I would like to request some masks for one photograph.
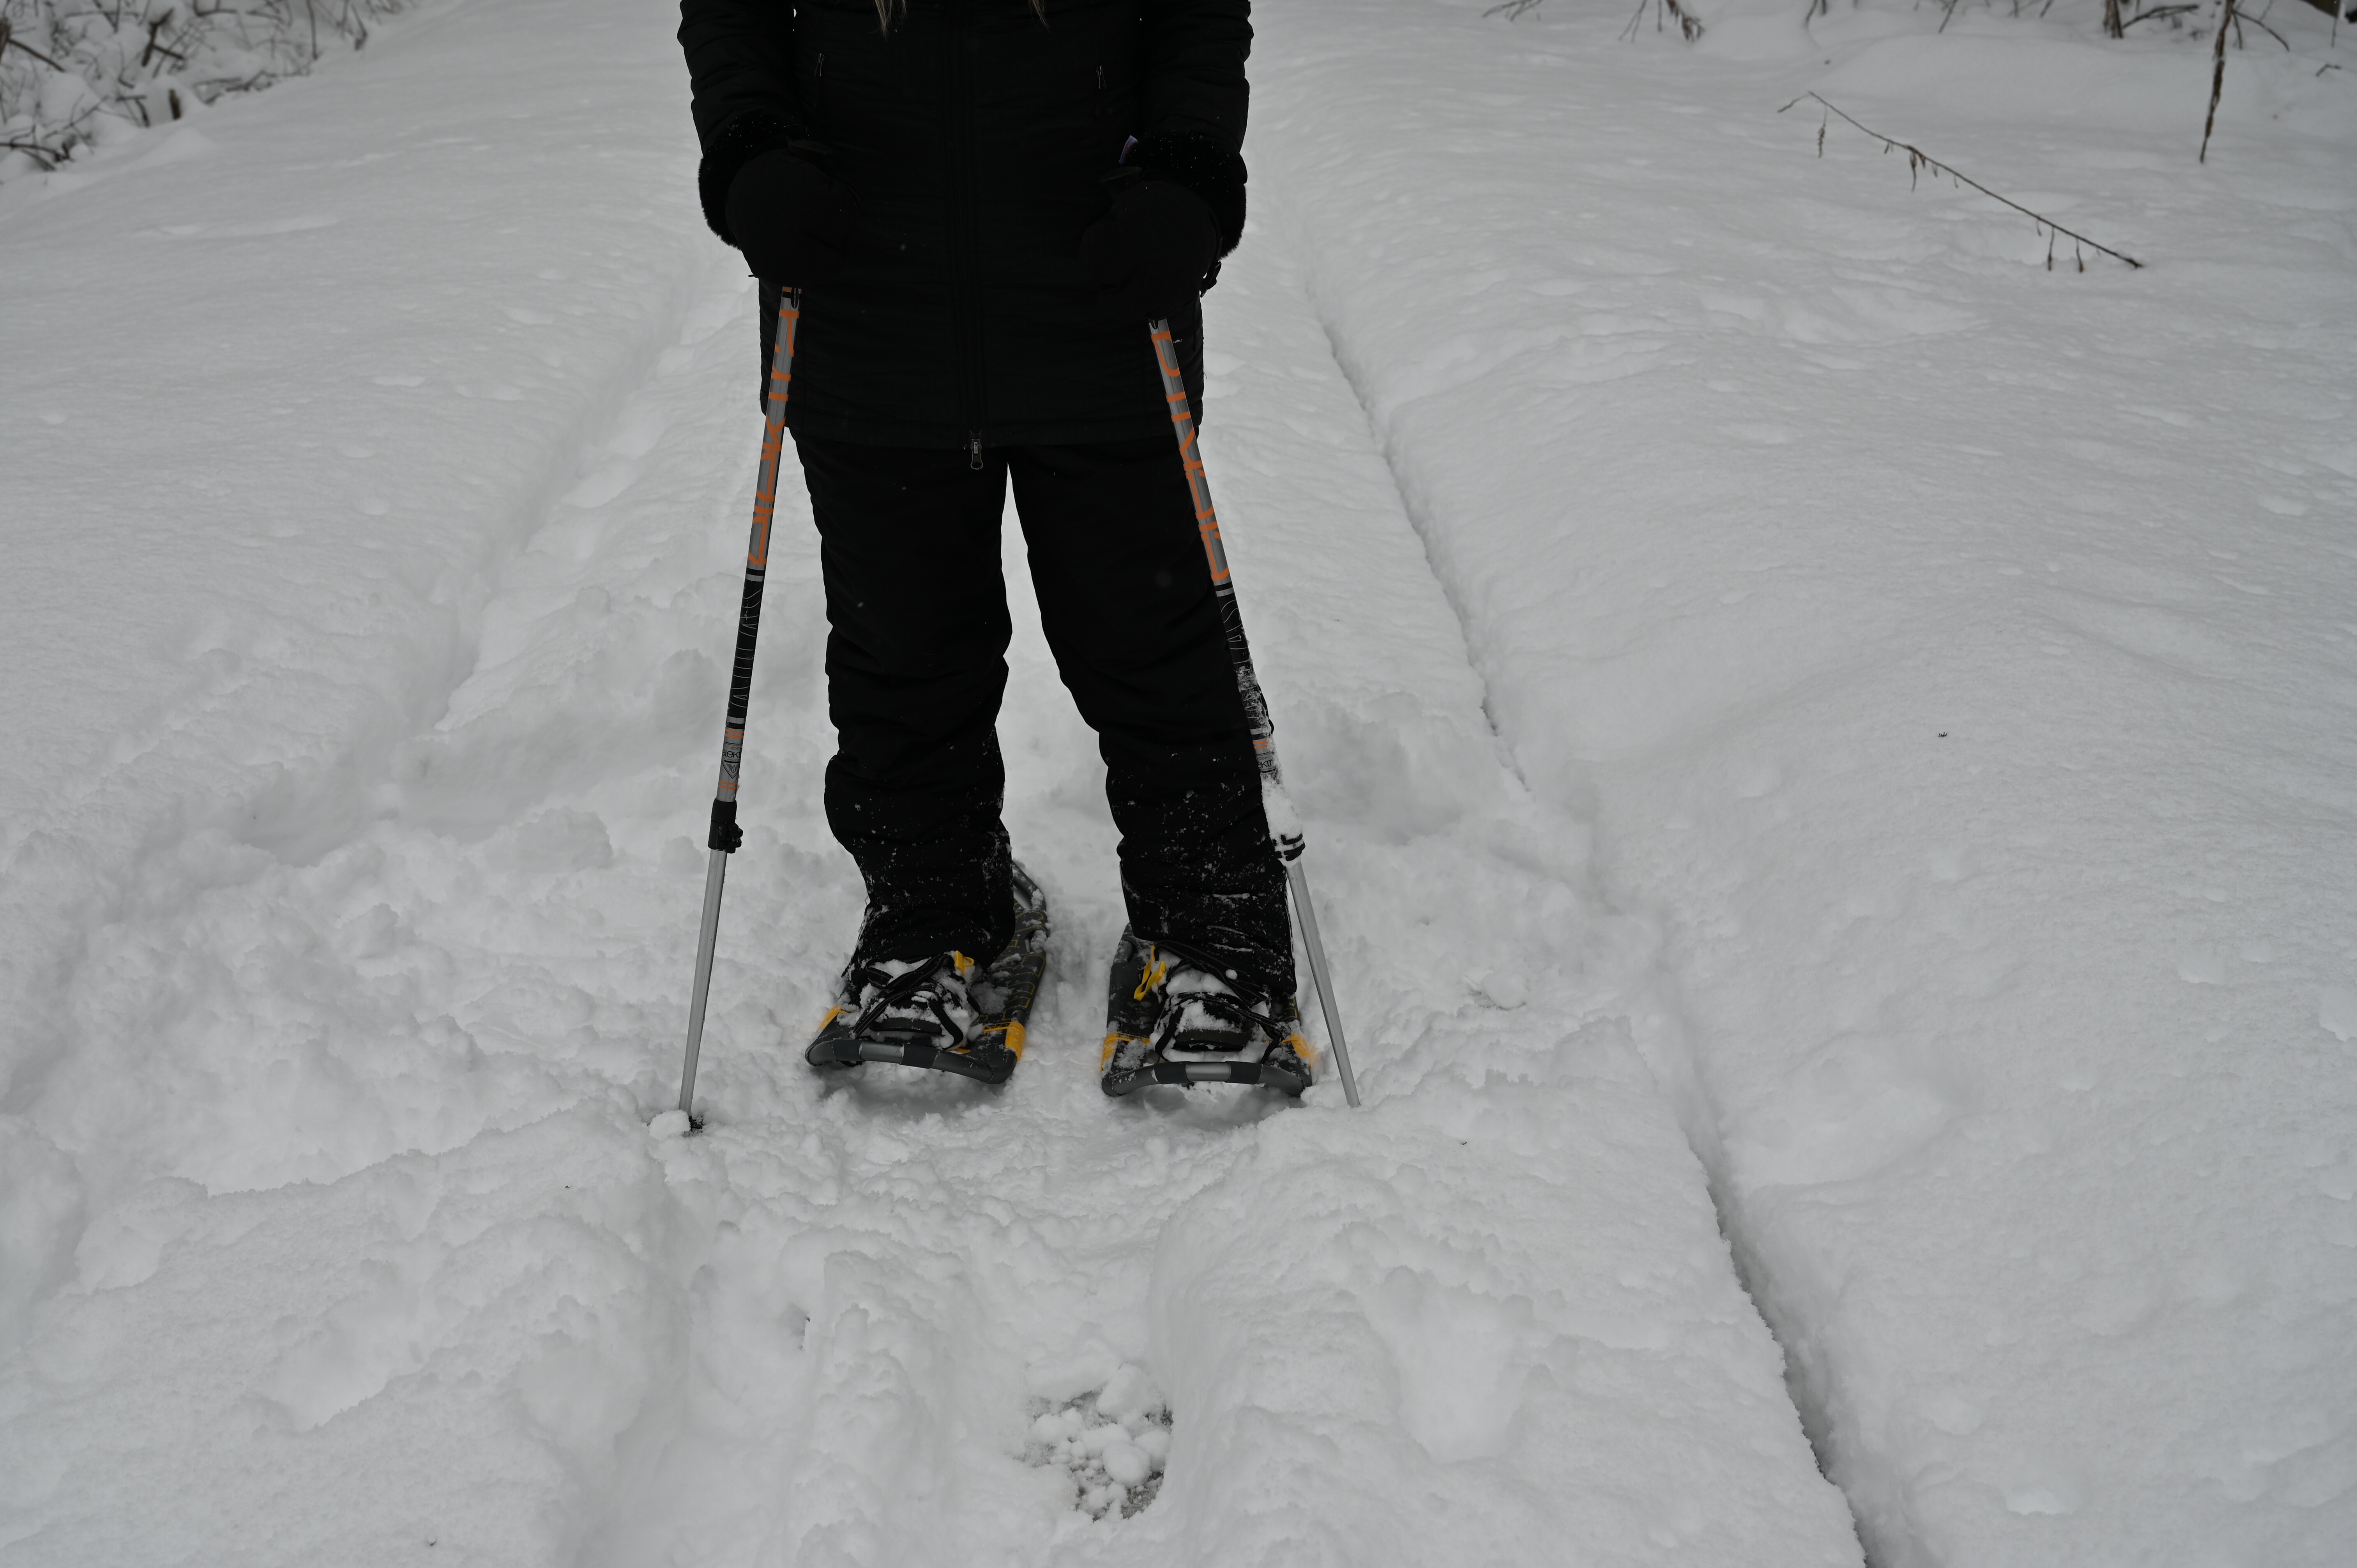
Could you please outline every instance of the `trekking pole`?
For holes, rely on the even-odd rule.
[[[801,291],[790,288],[782,290],[770,377],[767,410],[716,790],[712,807],[707,842],[709,855],[678,1106],[696,1128],[693,1101],[728,855],[741,845],[744,835],[737,822],[737,791],[772,518],[782,449]]]
[[[1286,864],[1295,913],[1298,920],[1312,977],[1350,1107],[1361,1105],[1303,862],[1304,836],[1281,779],[1271,716],[1254,671],[1198,443],[1191,410],[1168,320],[1155,319],[1149,328],[1208,563],[1238,690],[1252,735],[1271,838],[1279,858]]]

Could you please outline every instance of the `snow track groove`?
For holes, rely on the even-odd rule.
[[[1724,1222],[1868,1547],[1885,1566],[2125,1561],[2338,1564],[2357,1528],[2350,1183],[2349,713],[2352,476],[2341,362],[2352,238],[2336,147],[2357,124],[2357,100],[2322,92],[2323,30],[2248,72],[2236,173],[2194,171],[2174,141],[2200,63],[2174,46],[2113,49],[2075,20],[2043,28],[1870,5],[1799,24],[1796,10],[1705,3],[1705,45],[1613,40],[1622,18],[1565,11],[1507,26],[1471,3],[1367,0],[1263,15],[1254,153],[1489,689],[1490,710],[1537,798],[1593,822],[1611,903],[1654,924],[1689,1055]],[[1894,188],[1874,145],[1815,147],[1774,108],[1815,85],[1875,124],[2007,169],[2156,266],[2046,272],[2042,242],[1967,193]]]
[[[1755,1311],[1760,1308],[1753,1280],[1761,1265],[1732,1200],[1721,1122],[1686,1036],[1685,1013],[1678,1002],[1676,975],[1646,918],[1600,886],[1593,896],[1618,919],[1648,930],[1657,972],[1649,1006],[1641,1006],[1631,1016],[1631,1030],[1657,1086],[1675,1112],[1687,1144],[1705,1173],[1719,1230],[1728,1244],[1736,1274]],[[1473,630],[1465,605],[1433,560],[1433,525],[1412,499],[1405,478],[1329,320],[1318,315],[1334,365],[1365,417],[1370,442],[1384,459],[1399,509],[1424,544],[1426,564],[1467,640],[1466,662],[1482,686],[1480,709],[1504,766],[1525,793],[1529,787],[1513,746],[1497,724],[1485,677],[1469,651]],[[1780,1359],[1786,1370],[1786,1383],[1821,1471],[1826,1471],[1829,1415],[1818,1391],[1797,1373],[1789,1351],[1779,1339]],[[1579,829],[1534,799],[1532,810],[1559,832]],[[1292,249],[1299,255],[1308,242],[1297,226],[1288,225]],[[1565,875],[1584,876],[1584,854]],[[1762,1324],[1775,1337],[1777,1319],[1763,1314]],[[1311,307],[1316,308],[1315,290],[1304,288]]]

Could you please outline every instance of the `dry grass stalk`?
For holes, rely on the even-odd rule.
[[[2206,154],[2214,128],[2215,115],[2222,98],[2227,35],[2237,20],[2237,0],[2222,0],[2221,16],[2214,39],[2212,81],[2201,145],[2197,162],[2206,163]]]
[[[1620,36],[1623,41],[1633,41],[1639,32],[1647,4],[1653,4],[1657,32],[1664,30],[1663,14],[1676,18],[1683,39],[1691,44],[1703,37],[1706,29],[1704,24],[1682,6],[1681,0],[1639,0],[1636,9]]]
[[[1828,114],[1821,124],[1817,139],[1818,152],[1821,157],[1830,117],[1838,117],[1882,145],[1885,152],[1904,151],[1909,156],[1911,188],[1920,173],[1927,169],[1986,196],[2031,219],[2049,238],[2048,270],[2053,269],[2055,239],[2064,237],[2072,239],[2078,271],[2085,271],[2083,249],[2091,249],[2124,263],[2133,269],[2141,269],[2143,263],[2069,229],[1990,188],[1915,146],[1871,130],[1812,91],[1784,105],[1780,114],[1805,100],[1817,101]]]

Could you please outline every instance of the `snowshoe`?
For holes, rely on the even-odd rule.
[[[1168,943],[1144,943],[1125,929],[1116,951],[1109,980],[1107,1030],[1101,1058],[1101,1086],[1106,1095],[1119,1097],[1153,1084],[1237,1083],[1260,1085],[1297,1096],[1312,1082],[1315,1051],[1300,1032],[1298,1008],[1293,997],[1272,1001],[1252,994],[1187,951]]]
[[[845,970],[839,996],[805,1053],[813,1067],[838,1069],[876,1061],[953,1073],[996,1085],[1006,1081],[1023,1053],[1028,1020],[1036,1000],[1047,963],[1049,927],[1046,901],[1040,888],[1017,864],[1013,869],[1016,929],[1006,947],[987,966],[954,950],[928,960],[855,961]]]

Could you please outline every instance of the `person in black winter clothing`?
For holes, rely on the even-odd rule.
[[[1168,317],[1195,408],[1201,399],[1200,295],[1243,234],[1250,0],[683,0],[680,37],[691,71],[704,216],[760,279],[764,376],[780,287],[802,290],[788,417],[820,532],[830,628],[826,670],[839,748],[826,773],[827,819],[861,866],[869,904],[845,980],[845,1023],[929,1030],[952,1051],[974,1017],[959,978],[1008,945],[1022,888],[1000,818],[1005,778],[995,731],[1010,630],[999,556],[999,515],[1011,481],[1048,639],[1081,712],[1101,737],[1132,931],[1152,963],[1194,977],[1172,991],[1233,996],[1238,1005],[1187,1009],[1200,1048],[1237,1048],[1251,1026],[1291,1017],[1295,987],[1282,868],[1271,848],[1253,752],[1146,322]],[[897,978],[897,1017],[870,1016]]]

